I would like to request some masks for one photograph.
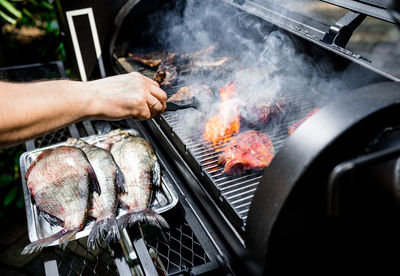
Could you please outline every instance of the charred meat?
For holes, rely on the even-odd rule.
[[[178,74],[176,66],[170,63],[166,62],[162,62],[160,66],[158,68],[153,78],[153,80],[154,80],[159,83],[161,87],[167,87],[173,85],[176,81],[178,77]]]
[[[290,135],[303,123],[314,114],[318,112],[321,109],[317,108],[315,108],[307,114],[304,118],[299,120],[295,122],[291,125],[289,126],[288,130],[288,134]]]
[[[209,87],[206,85],[191,85],[189,86],[185,86],[181,88],[174,94],[170,97],[169,97],[167,101],[170,102],[178,102],[189,101],[194,97],[200,98],[203,95],[212,96],[213,94]]]
[[[246,120],[250,126],[255,126],[266,123],[272,120],[281,119],[284,113],[286,106],[286,101],[284,97],[279,97],[278,99],[274,99],[264,100],[254,104],[245,106],[241,109],[241,113]]]
[[[65,247],[78,231],[84,227],[89,206],[89,194],[90,190],[89,186],[93,185],[95,190],[100,194],[100,188],[93,170],[83,151],[79,148],[67,146],[63,146],[52,149],[49,149],[40,154],[30,167],[25,176],[32,197],[37,207],[49,223],[53,225],[60,225],[64,228],[54,235],[35,241],[28,245],[23,249],[22,254],[28,254],[41,249],[57,240]]]
[[[128,56],[132,59],[143,64],[144,65],[151,68],[156,68],[160,66],[162,62],[173,63],[176,56],[176,54],[175,53],[163,52],[155,52],[151,53],[146,53],[142,54],[134,53],[128,53]]]
[[[168,228],[168,224],[163,217],[152,210],[149,207],[154,187],[161,185],[161,172],[157,157],[151,144],[146,140],[140,137],[135,137],[126,131],[118,129],[110,132],[105,142],[106,149],[110,150],[117,164],[120,168],[124,176],[126,188],[126,193],[118,195],[119,201],[121,206],[128,212],[119,218],[118,223],[121,228],[140,222],[146,222],[155,226]]]
[[[261,170],[269,165],[274,157],[274,148],[270,137],[266,134],[251,130],[239,134],[231,139],[227,145],[223,153],[219,156],[218,163],[224,166],[223,174],[224,173],[231,175],[240,175],[249,170]]]

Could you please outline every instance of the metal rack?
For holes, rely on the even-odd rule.
[[[174,275],[178,273],[193,273],[198,266],[206,265],[206,271],[212,270],[216,268],[215,264],[208,255],[185,218],[185,215],[176,216],[176,207],[166,215],[171,227],[170,231],[154,233],[152,230],[150,234],[144,231],[140,232],[138,226],[128,230],[128,236],[133,245],[133,249],[135,258],[129,258],[133,255],[126,256],[126,243],[114,244],[109,247],[101,247],[93,251],[86,249],[86,237],[70,242],[65,250],[54,247],[47,248],[43,250],[46,275],[153,275],[153,271],[161,275]],[[134,121],[123,120],[114,122],[100,121],[87,121],[80,124],[70,126],[30,141],[26,145],[33,148],[47,146],[67,140],[73,133],[79,137],[80,133],[88,134],[104,134],[116,128],[132,128]],[[151,261],[146,263],[146,259]]]

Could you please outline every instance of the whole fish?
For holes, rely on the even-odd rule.
[[[102,192],[100,196],[96,191],[92,194],[90,207],[88,215],[96,219],[96,223],[91,230],[87,242],[87,246],[90,248],[94,248],[96,244],[100,242],[100,235],[104,240],[105,244],[107,244],[112,240],[119,240],[120,238],[116,217],[116,213],[118,205],[117,193],[123,193],[125,192],[123,175],[113,158],[110,152],[102,148],[89,144],[82,140],[75,138],[70,138],[66,141],[66,145],[77,147],[84,151],[96,175],[100,188]]]
[[[91,188],[90,185],[93,185],[93,189],[100,193],[100,189],[94,172],[84,152],[80,148],[65,146],[58,147],[46,150],[39,155],[29,168],[25,176],[31,195],[37,207],[46,220],[53,225],[60,225],[64,228],[51,236],[35,241],[28,245],[23,249],[22,254],[28,254],[41,249],[59,239],[60,244],[65,248],[67,244],[75,235],[80,230],[84,227],[89,207],[89,196]]]
[[[120,205],[129,212],[119,218],[118,223],[121,228],[131,225],[137,222],[146,222],[160,228],[169,228],[168,224],[163,217],[149,208],[153,190],[153,185],[160,187],[161,175],[160,166],[158,162],[157,157],[153,148],[150,143],[141,137],[137,137],[124,130],[118,129],[110,132],[104,144],[106,149],[110,150],[117,164],[120,168],[124,176],[127,193],[118,195]]]

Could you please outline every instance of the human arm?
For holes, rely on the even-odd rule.
[[[116,120],[133,117],[138,120],[144,120],[155,116],[164,111],[166,103],[166,94],[159,87],[157,83],[138,73],[130,73],[88,82],[83,82],[67,80],[60,80],[26,83],[18,83],[0,82],[0,147],[6,147],[14,145],[56,129],[61,128],[78,121],[86,119]],[[155,103],[157,104],[150,108]]]

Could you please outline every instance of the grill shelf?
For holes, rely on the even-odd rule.
[[[55,247],[50,247],[44,248],[42,253],[45,259],[46,275],[52,275],[56,273],[63,275],[130,275],[140,272],[138,275],[143,275],[143,271],[139,264],[137,259],[133,262],[127,263],[123,251],[121,244],[113,244],[108,247],[102,246],[93,251],[86,248],[87,236],[70,242],[65,250]],[[183,215],[179,216],[174,215],[176,211],[175,208],[170,211],[172,214],[168,216],[168,212],[163,214],[169,223],[171,227],[170,231],[161,234],[146,234],[143,240],[148,252],[135,252],[138,254],[146,254],[152,257],[155,261],[153,265],[159,275],[165,275],[188,272],[192,269],[200,265],[210,265],[212,262],[208,256]],[[132,123],[126,120],[112,122],[104,121],[86,121],[80,124],[70,126],[30,141],[36,147],[42,147],[66,141],[74,133],[82,133],[86,136],[90,134],[104,134],[114,129],[121,128],[132,128]],[[136,231],[129,228],[130,235]],[[211,264],[209,270],[216,269]],[[51,265],[54,260],[57,265]]]
[[[154,120],[161,126],[161,127],[168,137],[173,143],[210,193],[214,198],[215,202],[220,206],[231,222],[239,232],[243,233],[248,213],[253,196],[259,182],[262,176],[262,172],[250,172],[239,177],[222,175],[223,168],[218,163],[219,152],[223,150],[225,145],[214,148],[211,142],[205,140],[201,129],[196,133],[187,134],[185,127],[180,118],[188,113],[181,113],[186,111],[166,112]],[[306,114],[315,107],[310,95],[305,95],[299,91],[295,91],[284,95],[291,109],[296,110],[296,114],[281,122],[276,131],[268,133],[272,140],[276,153],[280,150],[289,136],[287,132],[290,125],[297,120],[304,118]],[[120,57],[117,64],[122,70],[129,72],[136,71],[142,73],[151,79],[154,75],[154,71],[147,69],[139,63],[124,57]],[[184,85],[179,82],[173,86],[164,89],[169,97]],[[211,85],[217,87],[222,87],[225,82],[221,81],[217,81]]]

